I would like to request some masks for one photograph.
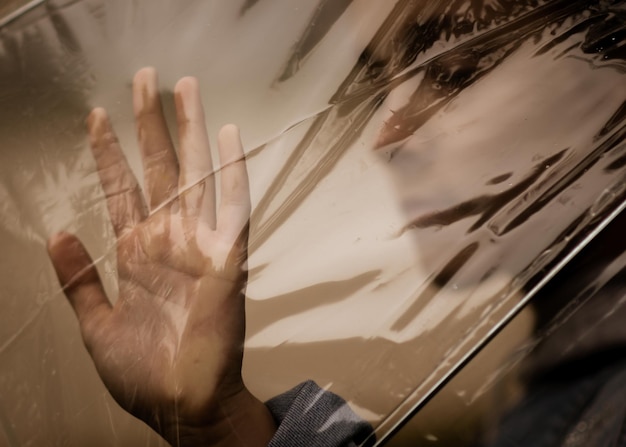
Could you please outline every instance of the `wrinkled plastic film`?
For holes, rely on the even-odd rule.
[[[252,197],[249,245],[245,380],[254,393],[265,400],[309,378],[343,397],[384,436],[504,319],[525,302],[525,286],[564,258],[624,198],[624,113],[624,7],[620,2],[525,2],[437,3],[345,1],[277,2],[76,2],[44,2],[7,22],[1,30],[2,234],[6,253],[2,267],[3,312],[0,339],[2,405],[0,423],[8,445],[38,445],[48,439],[71,446],[102,438],[102,445],[152,445],[158,437],[119,410],[102,385],[83,347],[73,314],[56,279],[44,246],[49,236],[61,230],[77,234],[92,255],[109,296],[114,302],[119,287],[115,236],[94,160],[86,138],[85,119],[94,106],[106,108],[124,153],[144,192],[143,171],[133,123],[130,82],[137,69],[150,65],[158,70],[163,101],[173,139],[177,141],[173,88],[180,76],[195,75],[200,81],[218,185],[221,170],[215,137],[220,126],[231,121],[241,127]]]

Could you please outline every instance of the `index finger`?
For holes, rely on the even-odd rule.
[[[101,108],[94,108],[90,114],[87,121],[91,149],[95,159],[98,173],[106,199],[112,225],[118,238],[124,231],[133,227],[145,218],[146,212],[142,194],[138,183],[120,147],[118,139],[111,125],[106,111]]]

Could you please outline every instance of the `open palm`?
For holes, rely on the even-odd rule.
[[[218,136],[220,160],[220,200],[217,206],[213,169],[197,80],[183,77],[176,85],[175,94],[179,144],[179,157],[173,146],[161,108],[155,70],[148,68],[137,72],[132,87],[138,139],[144,167],[145,199],[124,156],[104,109],[94,109],[88,119],[90,141],[117,241],[119,296],[113,306],[107,298],[92,260],[75,236],[63,233],[50,239],[49,252],[61,283],[78,317],[83,338],[104,383],[121,406],[146,422],[170,441],[181,442],[181,435],[199,440],[204,429],[224,425],[220,418],[253,402],[260,412],[265,411],[245,389],[241,378],[244,332],[244,294],[247,277],[245,267],[250,204],[246,166],[237,128],[231,125],[223,127]]]

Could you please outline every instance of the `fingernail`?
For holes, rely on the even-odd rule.
[[[181,106],[181,110],[187,118],[198,117],[202,114],[202,106],[200,105],[198,79],[188,76],[180,79],[177,83],[174,90],[176,95],[180,102]]]
[[[106,120],[107,114],[105,109],[100,107],[96,107],[89,114],[87,118],[87,126],[90,133],[94,133],[102,130],[103,124]]]
[[[156,70],[152,67],[145,67],[137,72],[133,80],[133,99],[135,111],[140,111],[147,107],[151,104],[151,98],[156,96],[158,87],[157,86],[158,82]]]

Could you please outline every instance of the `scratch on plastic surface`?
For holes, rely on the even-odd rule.
[[[45,305],[43,305],[37,307],[35,311],[31,315],[13,335],[6,340],[0,347],[0,354],[10,347],[33,323],[41,313]]]
[[[104,394],[102,395],[104,403],[104,406],[107,412],[108,419],[114,439],[116,444],[119,439],[116,431],[114,422],[109,403],[106,395]]]

